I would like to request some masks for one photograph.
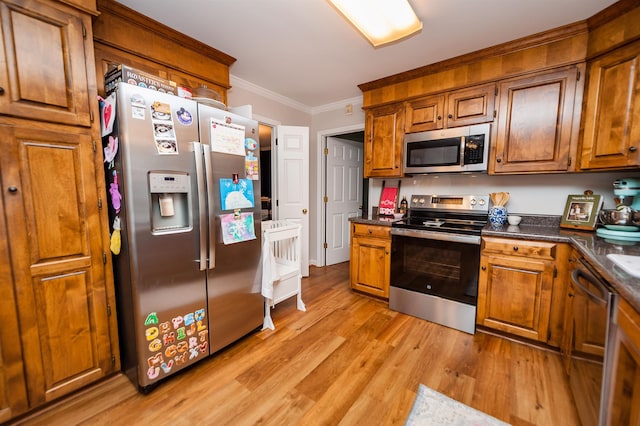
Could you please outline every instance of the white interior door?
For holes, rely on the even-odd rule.
[[[350,257],[349,226],[348,218],[358,216],[362,207],[363,157],[363,144],[339,139],[332,137],[327,137],[326,178],[327,176],[326,189],[327,202],[326,207],[326,265],[330,265],[348,261]]]
[[[277,139],[277,170],[276,219],[281,220],[288,220],[295,223],[299,223],[302,227],[301,241],[302,245],[302,276],[309,276],[309,174],[309,131],[308,127],[278,125],[276,129]]]

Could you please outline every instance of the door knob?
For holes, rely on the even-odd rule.
[[[9,186],[8,189],[9,192],[11,193],[15,193],[19,190],[18,189],[16,186]]]
[[[303,210],[302,208],[302,213],[305,214],[307,214],[308,211],[305,207]]]
[[[638,149],[634,146],[630,146],[632,147],[629,147],[629,150],[630,152],[634,152]]]

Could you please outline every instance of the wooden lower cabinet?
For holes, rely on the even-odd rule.
[[[551,242],[522,240],[503,238],[483,237],[478,291],[477,324],[505,333],[549,344],[559,347],[561,336],[564,287],[562,280],[554,280],[557,274],[556,261],[564,256],[568,248],[563,244]]]
[[[108,283],[99,207],[98,180],[91,129],[42,123],[0,120],[0,141],[3,151],[0,161],[0,179],[3,184],[1,197],[5,223],[0,223],[1,241],[10,241],[10,252],[0,245],[0,288],[2,292],[0,342],[1,355],[0,370],[5,376],[0,389],[0,421],[8,405],[11,410],[10,417],[42,405],[119,370],[117,342],[112,344],[112,333],[116,326],[115,315],[109,315],[114,302],[112,288]]]
[[[617,426],[640,425],[640,314],[622,298],[619,304],[617,314],[617,328],[615,333],[612,368],[612,378],[607,406],[607,425]]]
[[[352,289],[387,299],[389,295],[390,271],[390,258],[391,244],[390,227],[364,224],[351,224],[351,231],[350,281]]]

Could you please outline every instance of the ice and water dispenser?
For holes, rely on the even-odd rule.
[[[181,232],[190,230],[192,226],[189,212],[190,184],[190,179],[189,174],[173,172],[149,172],[149,192],[151,196],[151,229],[153,233]]]

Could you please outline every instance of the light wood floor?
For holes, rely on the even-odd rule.
[[[303,281],[303,296],[308,312],[296,311],[294,299],[281,302],[272,314],[277,329],[256,332],[220,353],[171,378],[147,395],[139,394],[126,377],[117,375],[23,420],[21,424],[46,425],[256,425],[338,425],[380,425],[403,424],[410,409],[420,383],[514,425],[579,425],[558,355],[483,333],[467,334],[389,310],[386,303],[351,291],[348,282],[348,263],[322,268],[311,268],[311,276]]]

